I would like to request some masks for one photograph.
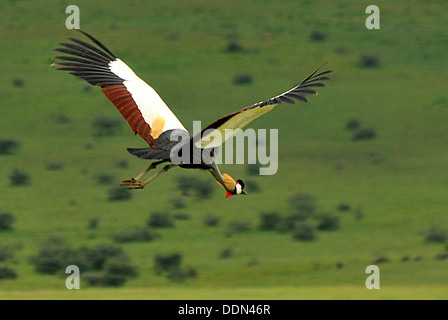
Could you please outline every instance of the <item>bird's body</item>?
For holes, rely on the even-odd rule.
[[[215,160],[216,152],[215,148],[220,146],[230,137],[223,133],[228,129],[236,130],[242,128],[260,116],[269,112],[282,102],[294,103],[294,99],[307,102],[303,94],[318,94],[310,88],[325,86],[321,81],[330,79],[325,75],[333,71],[326,71],[318,73],[319,69],[297,86],[290,90],[271,99],[257,103],[223,117],[214,122],[194,136],[190,134],[153,88],[136,75],[123,61],[115,56],[107,47],[87,33],[79,30],[92,41],[95,45],[73,38],[68,38],[73,42],[59,44],[64,47],[54,50],[70,55],[53,57],[61,62],[53,63],[59,70],[68,71],[73,75],[81,78],[93,85],[99,86],[106,97],[115,105],[132,129],[134,133],[140,135],[148,144],[150,148],[127,148],[130,153],[142,159],[155,160],[146,170],[134,178],[122,181],[122,185],[135,189],[141,189],[161,174],[176,166],[187,169],[200,169],[210,171],[214,177],[227,191],[227,197],[236,194],[246,194],[244,190],[244,183],[240,180],[236,181],[228,175],[221,173]],[[139,181],[145,174],[162,163],[167,163],[163,169],[144,182]],[[216,132],[221,134],[222,139],[210,144],[208,138]]]

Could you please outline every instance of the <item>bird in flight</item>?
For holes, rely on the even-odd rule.
[[[149,167],[134,178],[123,180],[121,185],[133,189],[142,189],[161,174],[177,166],[183,168],[208,170],[222,187],[226,190],[226,198],[235,195],[246,194],[243,181],[233,179],[229,174],[221,173],[214,157],[216,153],[215,149],[221,145],[233,135],[225,134],[230,130],[236,131],[244,127],[257,118],[271,111],[278,105],[284,102],[294,104],[296,100],[304,102],[308,101],[304,95],[309,94],[318,95],[313,88],[326,86],[321,82],[329,79],[328,75],[334,71],[329,70],[321,72],[319,68],[294,88],[272,98],[252,105],[222,117],[209,125],[198,134],[194,135],[190,134],[153,88],[136,75],[131,68],[109,50],[106,46],[89,34],[81,30],[77,30],[89,39],[90,43],[83,40],[70,37],[70,42],[58,44],[62,47],[54,50],[65,55],[52,57],[58,61],[51,65],[56,66],[58,70],[66,71],[75,76],[83,79],[92,85],[100,87],[102,92],[115,106],[131,127],[134,133],[139,135],[150,146],[146,148],[127,148],[128,152],[142,159],[153,160]],[[164,162],[165,164],[162,169],[145,181],[141,180],[148,172]],[[209,142],[211,136],[216,136],[217,132],[220,139],[213,139],[213,146]],[[173,154],[181,159],[173,162]]]

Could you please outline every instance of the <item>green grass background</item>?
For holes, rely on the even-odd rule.
[[[0,156],[0,211],[11,211],[17,218],[13,231],[0,232],[0,244],[21,244],[22,248],[10,264],[19,274],[16,280],[0,281],[0,298],[136,299],[260,299],[401,299],[448,298],[448,260],[434,260],[435,255],[446,250],[446,244],[429,244],[424,241],[426,231],[433,226],[447,229],[448,157],[448,99],[447,58],[448,26],[446,1],[379,1],[381,30],[367,30],[365,9],[372,1],[175,1],[23,1],[0,1],[0,83],[0,137],[16,139],[22,144],[14,155]],[[262,188],[249,196],[227,199],[218,187],[212,198],[202,201],[187,197],[187,211],[191,220],[176,222],[175,228],[161,231],[161,238],[153,242],[124,245],[141,274],[119,289],[88,288],[82,281],[82,290],[73,293],[65,288],[65,278],[37,274],[27,259],[38,250],[38,243],[52,236],[61,236],[75,247],[109,241],[113,232],[145,223],[151,212],[172,209],[169,199],[179,196],[175,180],[181,175],[195,175],[211,179],[208,173],[173,170],[142,191],[136,191],[131,201],[107,202],[107,187],[98,184],[93,177],[102,172],[114,174],[117,183],[141,171],[148,164],[127,154],[125,147],[144,147],[144,142],[134,136],[125,123],[117,136],[100,138],[93,137],[91,123],[96,116],[118,117],[117,111],[97,89],[86,91],[84,83],[49,66],[57,44],[76,33],[65,28],[65,8],[72,3],[78,5],[81,13],[81,28],[97,37],[154,87],[187,128],[192,129],[192,120],[201,120],[204,125],[230,112],[281,93],[300,81],[325,61],[334,72],[331,82],[306,104],[286,105],[253,123],[252,128],[279,128],[279,169],[276,175],[253,178]],[[305,243],[292,240],[291,235],[256,230],[260,212],[274,210],[286,213],[290,210],[288,199],[297,192],[311,193],[318,199],[320,210],[334,212],[339,203],[363,207],[364,219],[356,220],[352,213],[340,213],[341,227],[338,231],[319,233],[316,241]],[[154,254],[182,252],[185,264],[197,269],[199,277],[182,283],[173,283],[152,271]],[[378,138],[354,143],[344,124],[353,117],[377,130]],[[373,291],[365,289],[365,268],[379,257],[387,257],[389,261],[381,265],[381,289]],[[30,186],[11,187],[8,177],[14,168],[26,171],[32,178]],[[228,238],[225,234],[227,224],[235,219],[251,223],[252,229]],[[371,69],[359,67],[359,56],[372,53],[380,58],[380,67]],[[243,180],[247,175],[245,165],[223,165],[221,170]],[[249,73],[255,78],[251,86],[233,86],[232,79],[236,73]],[[246,50],[230,54],[225,49],[230,35],[235,36]],[[203,218],[208,213],[218,214],[222,221],[217,228],[204,227]],[[327,33],[325,42],[310,41],[309,35],[314,29]],[[234,247],[234,258],[223,260],[216,257],[226,247]],[[48,171],[45,166],[52,162],[64,163],[61,171]],[[71,120],[67,125],[53,120],[59,113],[67,114]],[[129,169],[119,169],[114,164],[117,159],[128,159]],[[87,228],[88,220],[100,218],[99,228],[93,231]],[[19,88],[12,85],[15,78],[24,78],[25,85]],[[257,266],[247,266],[252,259],[258,260]],[[410,261],[400,262],[404,255],[411,257]],[[90,151],[84,147],[89,143],[94,147]]]

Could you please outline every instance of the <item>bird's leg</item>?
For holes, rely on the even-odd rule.
[[[149,167],[134,178],[123,180],[120,184],[120,186],[124,186],[133,185],[139,182],[141,181],[138,181],[152,169],[155,169],[157,166],[158,165],[167,161],[168,160],[161,160],[159,161],[153,162]]]
[[[142,189],[149,183],[155,179],[161,174],[164,172],[168,171],[168,170],[177,166],[176,164],[172,164],[168,165],[165,165],[162,170],[161,170],[152,176],[147,180],[145,182],[137,181],[133,185],[128,187],[130,189]]]

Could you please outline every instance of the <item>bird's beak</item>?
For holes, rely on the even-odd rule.
[[[247,192],[244,190],[242,190],[241,194],[247,195]]]

